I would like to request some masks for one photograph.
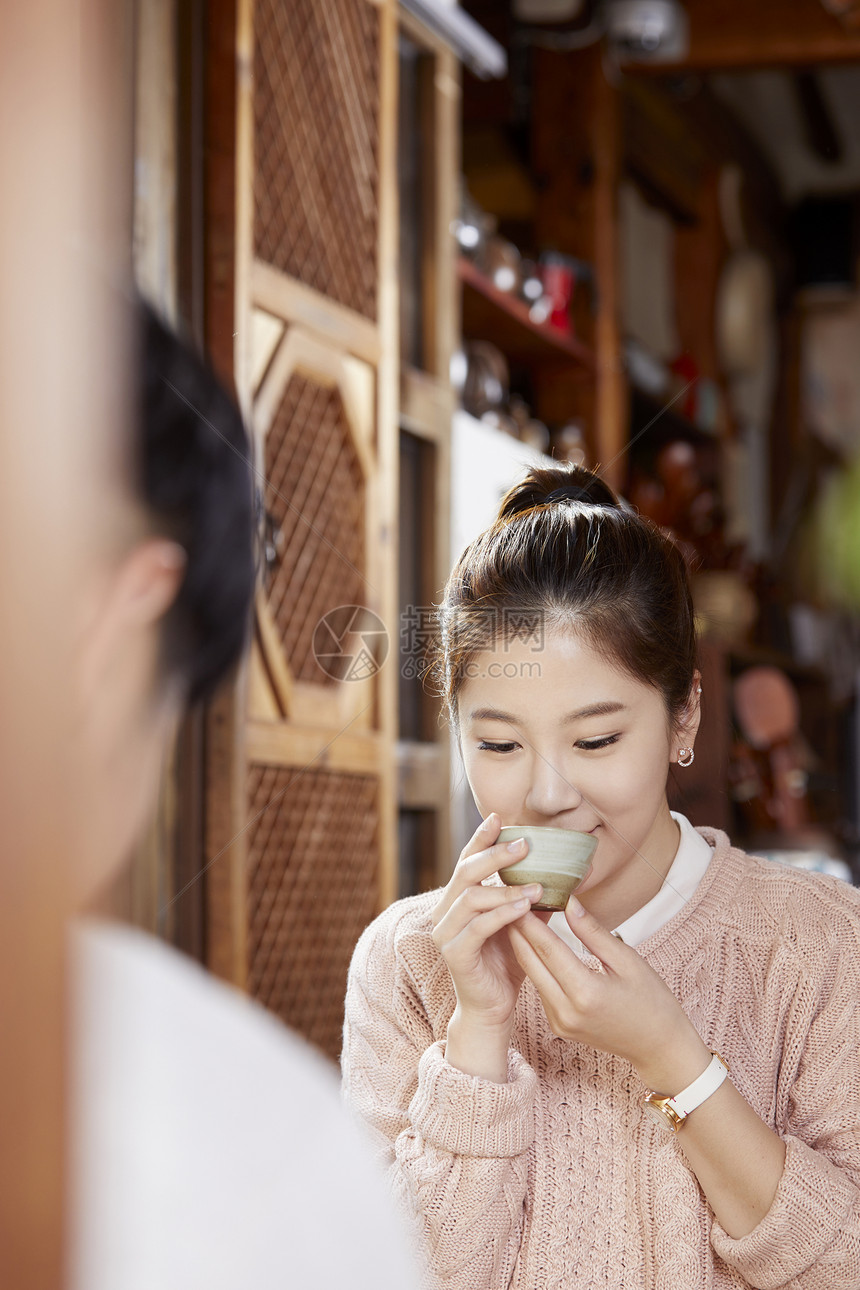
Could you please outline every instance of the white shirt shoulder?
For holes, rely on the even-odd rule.
[[[417,1285],[417,1276],[387,1192],[341,1099],[335,1069],[265,1011],[152,937],[116,925],[85,923],[76,930],[74,943],[73,1160],[72,1290],[239,1290],[283,1290],[288,1286],[389,1290]]]

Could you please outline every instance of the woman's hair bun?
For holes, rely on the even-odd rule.
[[[530,469],[524,479],[511,488],[501,502],[498,519],[509,519],[540,506],[569,501],[597,506],[619,507],[619,501],[612,489],[596,474],[580,466],[561,466],[555,467],[534,467]]]

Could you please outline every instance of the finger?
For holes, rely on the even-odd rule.
[[[560,987],[563,992],[573,990],[592,974],[573,951],[549,926],[536,916],[530,916],[522,921],[518,931],[541,966],[541,976],[551,977]]]
[[[477,914],[444,948],[446,957],[449,961],[460,954],[470,956],[479,954],[486,941],[506,927],[510,930],[510,926],[529,912],[530,900],[516,892],[516,899],[505,903],[485,913]]]
[[[440,917],[453,903],[463,888],[463,866],[466,860],[487,850],[497,837],[501,827],[500,817],[492,811],[481,823],[461,852],[451,877],[442,894],[440,901],[434,911],[434,919]]]
[[[476,829],[461,853],[459,859],[462,860],[485,849],[495,841],[501,829],[501,820],[497,813],[491,812]]]
[[[524,839],[517,839],[510,843],[493,843],[501,827],[498,816],[492,815],[485,823],[491,826],[484,831],[484,847],[475,851],[469,849],[474,845],[479,846],[482,839],[480,829],[463,852],[436,909],[437,915],[448,909],[463,891],[482,882],[497,872],[499,868],[517,862],[527,854],[528,846]]]
[[[441,918],[434,923],[433,940],[441,948],[455,939],[471,921],[481,914],[525,900],[526,909],[539,897],[542,889],[538,883],[526,887],[518,888],[474,886],[465,890]]]
[[[508,928],[508,935],[512,950],[522,970],[538,991],[548,1015],[552,1013],[560,1015],[570,1011],[570,998],[565,989],[545,960],[535,947],[526,931],[526,923],[531,921],[528,915]],[[559,940],[559,945],[575,959],[573,952]]]
[[[565,910],[565,918],[572,931],[593,955],[609,970],[619,970],[629,959],[630,949],[624,943],[583,907],[584,906],[572,895]]]

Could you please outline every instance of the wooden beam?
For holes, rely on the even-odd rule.
[[[736,0],[687,0],[690,25],[690,47],[688,55],[678,66],[700,70],[781,66],[805,66],[848,62],[860,59],[860,32],[847,30],[836,17],[826,11],[819,0]]]
[[[329,771],[356,774],[379,774],[387,757],[387,742],[379,732],[333,732],[310,726],[302,727],[294,723],[268,722],[253,720],[246,725],[248,762],[289,767],[300,773],[305,769],[323,767]]]
[[[352,353],[374,364],[380,360],[381,344],[379,328],[356,312],[330,299],[318,291],[290,277],[262,261],[254,259],[251,269],[251,292],[255,304],[290,323],[298,324],[320,336],[329,344]]]

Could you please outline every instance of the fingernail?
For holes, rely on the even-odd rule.
[[[514,902],[514,908],[524,910],[529,908],[531,903],[529,899],[521,899]]]
[[[586,912],[584,908],[575,897],[571,896],[567,907],[569,912],[575,917],[582,917]]]
[[[495,820],[495,814],[491,813],[483,822],[481,827],[483,831],[490,832]]]
[[[524,889],[528,895],[530,900],[534,901],[538,899],[542,893],[542,886],[539,884],[531,884]]]
[[[518,851],[525,845],[525,841],[522,837],[507,844],[507,851],[512,852]]]

